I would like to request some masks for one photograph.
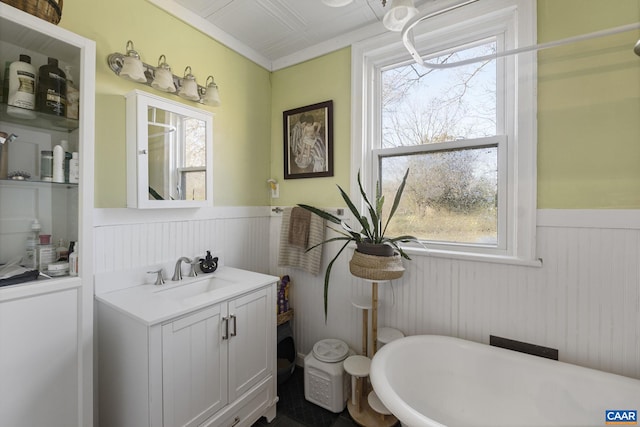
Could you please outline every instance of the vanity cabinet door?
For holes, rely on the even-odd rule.
[[[274,322],[275,310],[269,299],[268,289],[264,288],[260,290],[238,298],[229,302],[229,328],[230,332],[229,347],[229,401],[232,402],[272,373],[273,355],[272,344]]]
[[[183,426],[197,426],[228,403],[227,388],[228,375],[227,368],[227,340],[223,338],[225,332],[226,302],[199,311],[162,326],[162,363],[163,409],[164,427]]]

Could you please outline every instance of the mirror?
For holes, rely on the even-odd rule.
[[[135,90],[127,95],[127,157],[128,207],[143,208],[197,207],[212,205],[212,113],[163,98],[141,91]]]

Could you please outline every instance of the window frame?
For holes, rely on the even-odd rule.
[[[504,185],[499,202],[505,204],[499,211],[499,239],[504,235],[504,241],[491,248],[482,245],[427,243],[425,248],[411,245],[405,248],[411,254],[436,256],[530,265],[541,265],[535,257],[536,181],[536,147],[537,133],[536,110],[537,63],[535,53],[526,53],[497,59],[497,91],[504,91],[497,95],[497,136],[502,140],[498,152],[507,165],[499,169],[499,186]],[[499,51],[536,44],[536,0],[486,0],[468,5],[425,21],[413,29],[416,48],[426,57],[439,54],[454,47],[475,43],[480,40],[495,37]],[[396,33],[387,33],[352,46],[352,124],[351,168],[354,176],[359,170],[367,194],[373,193],[378,176],[378,156],[398,149],[382,149],[374,145],[373,141],[381,141],[381,70],[413,61]],[[430,151],[429,144],[408,149],[404,146],[400,151]],[[456,3],[452,0],[437,3],[437,8],[443,8]],[[352,180],[351,195],[359,196],[356,182]],[[464,143],[454,141],[446,144],[453,147]]]

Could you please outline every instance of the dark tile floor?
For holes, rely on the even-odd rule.
[[[304,396],[304,376],[302,367],[296,366],[293,375],[286,381],[282,384],[278,385],[278,394],[279,400],[277,404],[277,415],[273,422],[269,424],[263,417],[252,426],[255,427],[262,427],[266,426],[275,427],[352,427],[357,425],[351,418],[347,410],[338,414],[334,413],[312,403],[307,401]]]

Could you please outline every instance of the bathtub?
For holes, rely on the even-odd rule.
[[[406,426],[452,427],[457,426],[481,427],[605,426],[606,410],[633,410],[640,414],[640,380],[625,377],[451,337],[424,335],[401,338],[382,347],[372,360],[370,375],[373,387],[381,401]],[[633,413],[609,413],[609,417],[630,422]]]

